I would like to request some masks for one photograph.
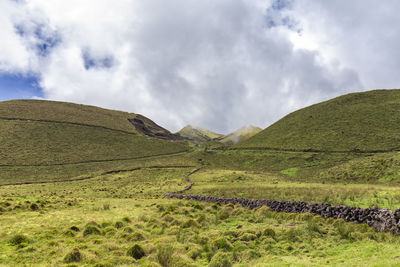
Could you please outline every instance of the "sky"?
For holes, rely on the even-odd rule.
[[[37,98],[86,104],[143,114],[173,132],[188,124],[195,125],[221,133],[227,133],[249,124],[265,128],[287,114],[303,107],[348,93],[376,89],[400,88],[400,15],[400,0],[385,0],[384,4],[378,0],[338,0],[328,1],[306,0],[121,0],[0,0],[0,101],[23,98]]]

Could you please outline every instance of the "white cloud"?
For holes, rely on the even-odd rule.
[[[31,71],[39,75],[45,98],[91,104],[141,113],[172,130],[177,130],[187,124],[197,125],[221,132],[231,131],[244,125],[253,124],[265,127],[289,112],[306,105],[348,92],[377,87],[395,86],[399,81],[396,71],[399,66],[397,47],[398,33],[393,28],[399,20],[396,16],[395,1],[391,1],[392,8],[376,7],[377,1],[320,1],[202,0],[149,0],[143,1],[79,0],[32,0],[20,3],[11,0],[0,3],[0,31],[9,41],[0,43],[0,71],[15,72]],[[16,25],[25,30],[24,34],[17,35]]]

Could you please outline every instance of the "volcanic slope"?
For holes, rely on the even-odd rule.
[[[182,152],[187,150],[187,145],[183,142],[177,141],[179,138],[143,116],[136,114],[104,109],[98,107],[51,101],[33,100],[15,100],[11,101],[0,102],[0,166],[58,165],[76,163],[138,158]],[[174,142],[162,139],[176,140]]]
[[[338,151],[371,152],[392,151],[400,149],[400,90],[375,90],[345,95],[298,110],[286,116],[250,139],[236,146],[238,148],[258,148],[300,151]]]
[[[196,127],[189,125],[187,125],[178,132],[176,134],[190,141],[201,143],[199,142],[207,142],[215,140],[215,139],[223,137],[223,135],[215,133],[206,129],[200,128],[201,127]]]
[[[259,127],[249,125],[241,128],[221,138],[219,141],[225,144],[231,145],[233,144],[237,144],[246,140],[263,130]]]

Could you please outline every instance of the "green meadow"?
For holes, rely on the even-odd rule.
[[[398,264],[400,238],[387,233],[376,233],[371,227],[305,214],[275,213],[265,207],[253,210],[238,206],[175,200],[164,198],[163,193],[178,190],[185,186],[184,176],[194,168],[145,168],[141,170],[96,176],[90,180],[31,185],[7,186],[0,188],[0,246],[1,250],[0,265],[61,266],[268,266],[294,265],[299,266],[341,265],[354,266],[366,265],[389,266]],[[189,193],[257,198],[302,200],[367,207],[373,205],[392,208],[400,203],[400,187],[382,185],[302,183],[274,174],[206,168],[190,177],[196,184]]]
[[[298,201],[369,208],[376,207],[395,210],[400,207],[400,154],[398,150],[398,126],[397,117],[400,95],[397,90],[377,91],[347,95],[294,112],[249,139],[231,147],[214,140],[202,143],[191,143],[176,136],[141,115],[61,102],[39,101],[12,101],[0,102],[0,266],[207,266],[218,267],[241,266],[398,266],[400,262],[400,237],[386,232],[377,232],[366,224],[356,224],[310,214],[278,213],[267,208],[249,209],[238,205],[190,201],[166,198],[163,193],[177,192],[188,186],[186,176],[194,170],[202,168],[190,176],[194,187],[183,193],[222,197]]]

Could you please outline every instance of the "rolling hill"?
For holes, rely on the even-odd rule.
[[[215,139],[223,137],[223,135],[215,133],[206,129],[189,125],[188,125],[176,133],[178,135],[190,141],[195,142],[207,142],[215,140]]]
[[[248,140],[238,144],[235,148],[244,148],[271,149],[297,151],[335,151],[372,152],[391,151],[400,149],[400,90],[374,90],[366,92],[348,94],[298,110],[286,116]]]
[[[143,116],[136,114],[104,109],[98,107],[51,101],[33,100],[16,100],[0,102],[0,166],[58,165],[76,163],[138,158],[182,152],[187,150],[185,143],[180,141],[179,137],[169,132]]]
[[[222,137],[219,141],[225,144],[230,145],[237,144],[246,140],[250,138],[261,131],[263,130],[259,127],[249,125],[241,128],[229,134]]]

